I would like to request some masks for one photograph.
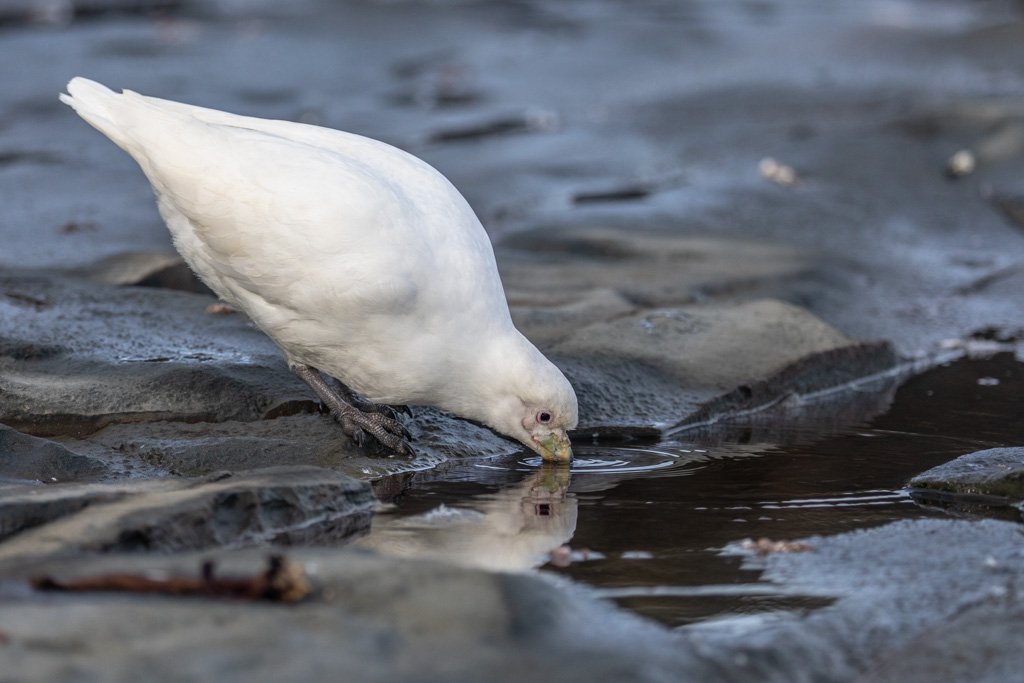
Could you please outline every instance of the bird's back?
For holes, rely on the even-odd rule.
[[[129,91],[119,95],[88,79],[75,78],[60,99],[137,160],[151,182],[178,249],[200,277],[223,298],[241,307],[293,358],[331,370],[323,354],[336,359],[339,369],[354,359],[342,357],[353,349],[378,348],[383,364],[402,342],[400,330],[412,329],[426,339],[456,328],[472,339],[474,326],[497,328],[511,326],[489,239],[468,204],[444,176],[422,161],[389,145],[353,134],[296,123],[258,119],[143,96]],[[384,396],[357,377],[348,381],[374,395]]]

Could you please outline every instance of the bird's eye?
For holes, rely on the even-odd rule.
[[[542,411],[537,414],[537,420],[539,423],[546,424],[550,422],[553,416],[547,411]]]

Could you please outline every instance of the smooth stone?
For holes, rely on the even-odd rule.
[[[111,471],[101,460],[76,453],[55,442],[25,434],[5,425],[0,424],[0,479],[31,481],[37,481],[47,483],[73,481],[95,481],[110,475]]]
[[[1009,447],[988,449],[969,453],[931,469],[911,479],[909,486],[915,488],[970,495],[999,496],[1018,501],[1024,500],[1024,447]]]
[[[1019,520],[1024,513],[1024,446],[981,450],[963,455],[914,477],[908,484],[914,499],[921,504],[972,515],[985,515]]]
[[[12,578],[5,585],[19,599],[0,601],[0,619],[4,632],[4,675],[16,680],[99,679],[109,681],[146,681],[215,680],[224,682],[263,679],[309,681],[329,679],[343,672],[345,681],[375,683],[398,681],[496,681],[553,680],[585,683],[608,679],[666,683],[676,680],[677,662],[688,648],[680,638],[594,598],[570,583],[538,575],[484,572],[436,562],[394,559],[352,550],[295,550],[287,554],[305,566],[315,590],[306,601],[288,606],[247,601],[90,593],[45,595],[28,591]],[[73,564],[52,561],[22,567],[16,577],[51,575],[61,579],[112,572],[196,576],[201,561],[215,559],[219,577],[262,572],[264,550],[165,556],[115,555],[83,559]]]
[[[328,414],[305,414],[248,422],[235,421],[190,423],[159,421],[140,424],[113,424],[83,439],[61,438],[61,442],[76,451],[109,460],[134,476],[174,475],[199,476],[218,471],[232,471],[282,465],[308,465],[332,469],[360,479],[373,479],[406,471],[428,469],[450,458],[467,457],[489,457],[519,452],[522,446],[478,425],[451,416],[436,410],[416,407],[413,418],[401,417],[413,436],[417,455],[412,458],[391,454],[377,448],[361,448],[343,433],[336,421]]]
[[[593,323],[610,320],[634,312],[638,308],[621,294],[612,289],[598,288],[573,294],[563,299],[554,297],[550,294],[538,294],[512,291],[508,293],[511,316],[517,328],[542,350],[570,335],[575,330]]]
[[[375,501],[369,484],[330,470],[311,467],[275,467],[232,474],[224,473],[200,479],[171,479],[110,484],[106,490],[111,494],[101,501],[104,490],[99,484],[81,491],[92,500],[78,512],[64,515],[45,525],[22,531],[0,544],[0,564],[7,572],[15,565],[50,556],[79,557],[84,553],[122,551],[164,552],[279,542],[339,541],[367,530]],[[14,506],[30,504],[32,492],[13,491]],[[38,503],[46,505],[45,496]]]
[[[759,557],[737,547],[731,550],[745,556],[747,567],[764,569],[760,581],[791,597],[801,595],[835,599],[832,604],[815,610],[725,617],[681,629],[680,633],[720,667],[712,680],[725,683],[815,681],[830,682],[899,680],[912,681],[1006,680],[995,676],[1020,662],[1017,629],[1024,606],[1016,587],[1024,573],[1024,557],[1018,524],[992,520],[917,519],[831,536],[800,539],[812,548],[806,552],[777,553]],[[907,678],[893,677],[885,673],[890,662]],[[978,666],[966,678],[952,674],[965,671],[967,662]],[[987,622],[975,639],[968,627]],[[910,664],[930,659],[929,663],[914,673]],[[1006,615],[1005,629],[999,630],[997,615]],[[916,651],[911,659],[900,664],[900,658]],[[942,670],[950,674],[931,677]]]
[[[121,500],[132,495],[138,495],[151,491],[167,490],[169,485],[167,481],[152,480],[148,481],[131,480],[113,484],[58,484],[46,486],[33,486],[25,485],[0,488],[0,540],[78,512],[91,505]]]
[[[790,394],[806,394],[835,387],[891,369],[898,360],[887,344],[864,344],[852,340],[803,309],[772,299],[734,304],[716,304],[651,310],[584,327],[552,347],[551,352],[563,364],[581,399],[581,429],[606,425],[637,426],[654,423],[666,426],[704,421],[764,405]]]
[[[652,307],[672,306],[725,297],[777,296],[784,285],[813,272],[816,262],[813,254],[787,246],[742,240],[687,236],[671,232],[594,226],[546,226],[506,236],[498,245],[496,253],[503,281],[512,301],[528,297],[538,300],[546,296],[556,304],[574,295],[579,296],[596,289],[611,289],[635,306]]]
[[[168,420],[194,421],[251,420],[315,409],[310,391],[288,372],[277,348],[243,316],[216,316],[203,313],[210,297],[159,289],[103,286],[79,280],[16,273],[0,277],[0,316],[5,330],[0,337],[0,421],[36,435],[86,434],[111,423]]]
[[[1013,645],[1013,634],[1019,634],[1024,626],[1024,604],[1015,598],[1008,601],[996,594],[952,616],[949,620],[931,627],[919,637],[892,651],[871,665],[870,669],[856,679],[853,683],[960,683],[966,681],[973,683],[1004,683],[1018,679],[1024,668],[1024,649]]]

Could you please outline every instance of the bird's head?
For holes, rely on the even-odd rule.
[[[578,407],[576,395],[570,383],[558,368],[537,352],[535,361],[530,364],[529,371],[518,375],[517,380],[508,384],[501,394],[492,398],[485,422],[498,431],[519,441],[539,454],[545,461],[568,462],[572,461],[572,452],[567,432],[576,427],[578,420]]]
[[[524,430],[529,439],[528,441],[520,436],[520,440],[542,456],[543,460],[557,462],[571,462],[573,457],[570,442],[566,432],[577,425],[577,410],[574,393],[572,395],[572,405],[564,404],[557,409],[532,406],[525,406],[524,415],[521,421]]]

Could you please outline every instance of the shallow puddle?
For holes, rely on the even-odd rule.
[[[785,594],[785,589],[758,581],[760,572],[741,568],[741,557],[722,552],[723,547],[746,538],[792,539],[864,528],[900,519],[945,514],[916,505],[902,487],[910,477],[967,452],[1024,441],[1024,365],[1008,352],[983,359],[963,359],[928,371],[896,386],[864,388],[857,400],[786,407],[739,423],[722,424],[657,445],[620,447],[578,444],[573,469],[541,467],[538,459],[528,456],[485,461],[452,463],[441,469],[380,483],[379,491],[390,491],[387,509],[374,519],[372,532],[356,544],[406,556],[429,556],[492,569],[521,570],[536,566],[591,586],[623,606],[673,627],[717,616],[812,608],[829,602],[821,598]]]

